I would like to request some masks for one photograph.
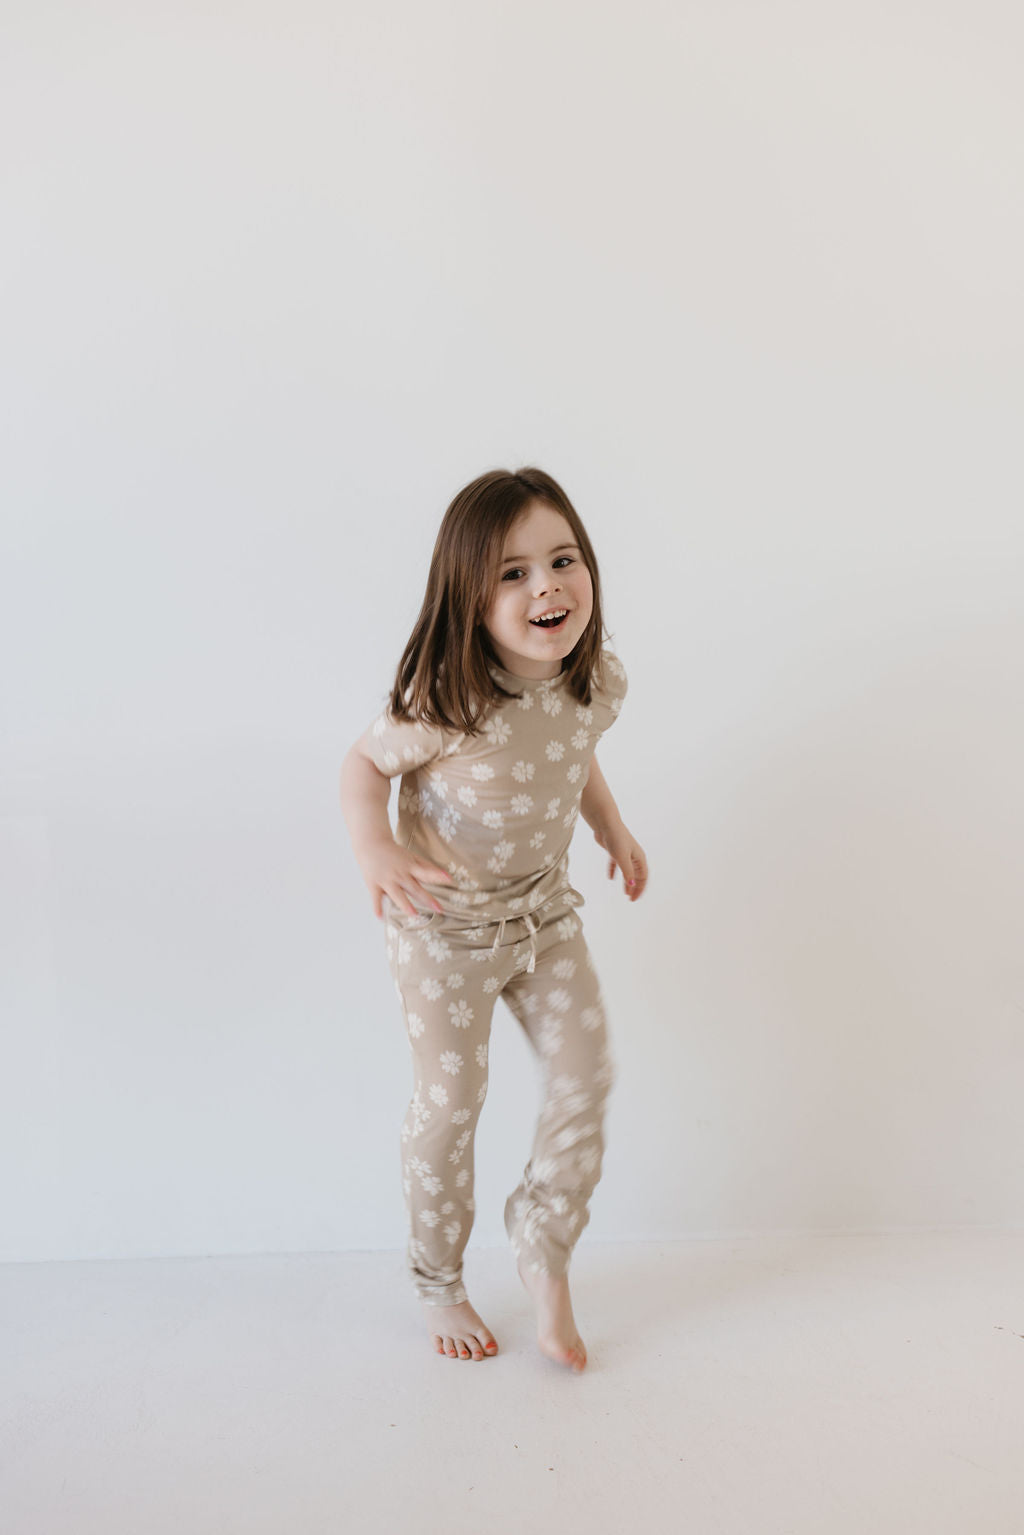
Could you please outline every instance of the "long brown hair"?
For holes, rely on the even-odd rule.
[[[390,698],[392,717],[477,735],[482,715],[494,701],[521,696],[507,691],[489,674],[488,665],[501,665],[482,624],[499,571],[506,534],[532,501],[544,501],[567,520],[591,576],[594,607],[587,628],[564,665],[568,689],[581,704],[590,705],[592,680],[600,689],[606,685],[602,655],[603,625],[599,569],[589,538],[573,505],[557,481],[536,467],[526,467],[514,472],[492,469],[462,488],[446,509],[436,540],[420,613],[398,666]]]

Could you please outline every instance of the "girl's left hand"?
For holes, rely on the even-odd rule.
[[[608,878],[614,878],[617,865],[622,871],[624,892],[631,901],[635,901],[645,890],[648,876],[647,860],[642,848],[621,821],[616,826],[594,831],[595,839],[610,855]]]

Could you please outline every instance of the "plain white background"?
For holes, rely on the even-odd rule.
[[[589,1238],[1022,1224],[1024,674],[1020,428],[1024,392],[1021,17],[1000,3],[542,4],[69,4],[9,2],[0,17],[0,142],[3,156],[2,559],[0,1258],[34,1260],[402,1247],[398,1134],[412,1075],[382,941],[339,814],[339,763],[382,704],[420,602],[438,522],[454,492],[486,468],[539,464],[563,482],[602,561],[607,621],[632,686],[598,756],[627,823],[649,854],[650,892],[630,906],[581,822],[569,865],[606,993],[619,1071]],[[528,1154],[538,1083],[529,1050],[500,1002],[477,1153],[477,1245],[505,1241],[500,1209]]]

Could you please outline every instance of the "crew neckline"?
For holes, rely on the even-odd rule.
[[[488,665],[489,672],[506,688],[535,690],[544,688],[549,690],[564,682],[568,672],[564,669],[553,677],[541,679],[522,677],[509,671],[490,661]]]

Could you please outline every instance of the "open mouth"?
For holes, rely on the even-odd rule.
[[[529,621],[531,626],[553,631],[562,628],[567,620],[568,614],[564,613],[558,617],[537,619]]]

